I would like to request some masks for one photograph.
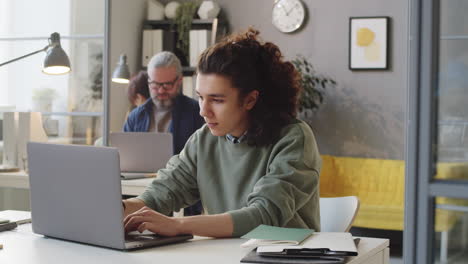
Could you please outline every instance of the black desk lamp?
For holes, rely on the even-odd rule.
[[[126,54],[121,54],[123,55],[120,55],[119,61],[112,75],[112,81],[116,83],[122,83],[124,84],[129,83],[130,75],[129,68],[127,62],[127,58]]]
[[[60,44],[60,37],[59,33],[55,32],[51,34],[49,39],[49,43],[45,48],[30,53],[8,61],[0,64],[0,67],[15,61],[17,61],[30,56],[36,54],[40,52],[47,52],[44,62],[43,69],[42,71],[47,74],[57,75],[66,73],[70,72],[70,62],[68,56],[62,48]]]
[[[43,67],[42,71],[47,74],[55,75],[64,74],[70,72],[70,62],[68,56],[62,48],[60,42],[60,34],[55,32],[51,34],[49,40],[49,44],[45,47],[41,49],[27,54],[0,64],[0,67],[5,65],[22,59],[41,52],[47,52],[46,56],[44,60]],[[14,172],[19,170],[19,168],[11,165],[0,164],[0,172]]]

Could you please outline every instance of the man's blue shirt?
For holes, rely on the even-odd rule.
[[[178,154],[183,148],[189,137],[199,128],[204,124],[204,120],[199,114],[199,107],[198,102],[184,95],[178,95],[175,99],[175,103],[172,112],[172,119],[169,126],[169,131],[173,136],[173,148],[174,154]],[[154,105],[151,98],[143,104],[136,108],[129,114],[128,118],[123,127],[124,132],[147,132],[150,127],[150,123],[153,116],[153,109]]]

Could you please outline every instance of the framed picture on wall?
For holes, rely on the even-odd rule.
[[[349,70],[385,70],[389,68],[388,56],[389,52],[389,27],[390,17],[350,17],[349,26]]]

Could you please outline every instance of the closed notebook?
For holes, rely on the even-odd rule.
[[[251,239],[241,245],[241,247],[255,247],[265,245],[298,245],[315,232],[311,229],[295,228],[290,228],[278,227],[266,225],[260,225],[240,238],[248,238]]]

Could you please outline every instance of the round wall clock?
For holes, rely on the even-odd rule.
[[[275,27],[282,32],[287,33],[293,32],[297,30],[304,24],[306,15],[306,11],[303,3],[299,0],[276,0],[272,12],[272,22]]]

